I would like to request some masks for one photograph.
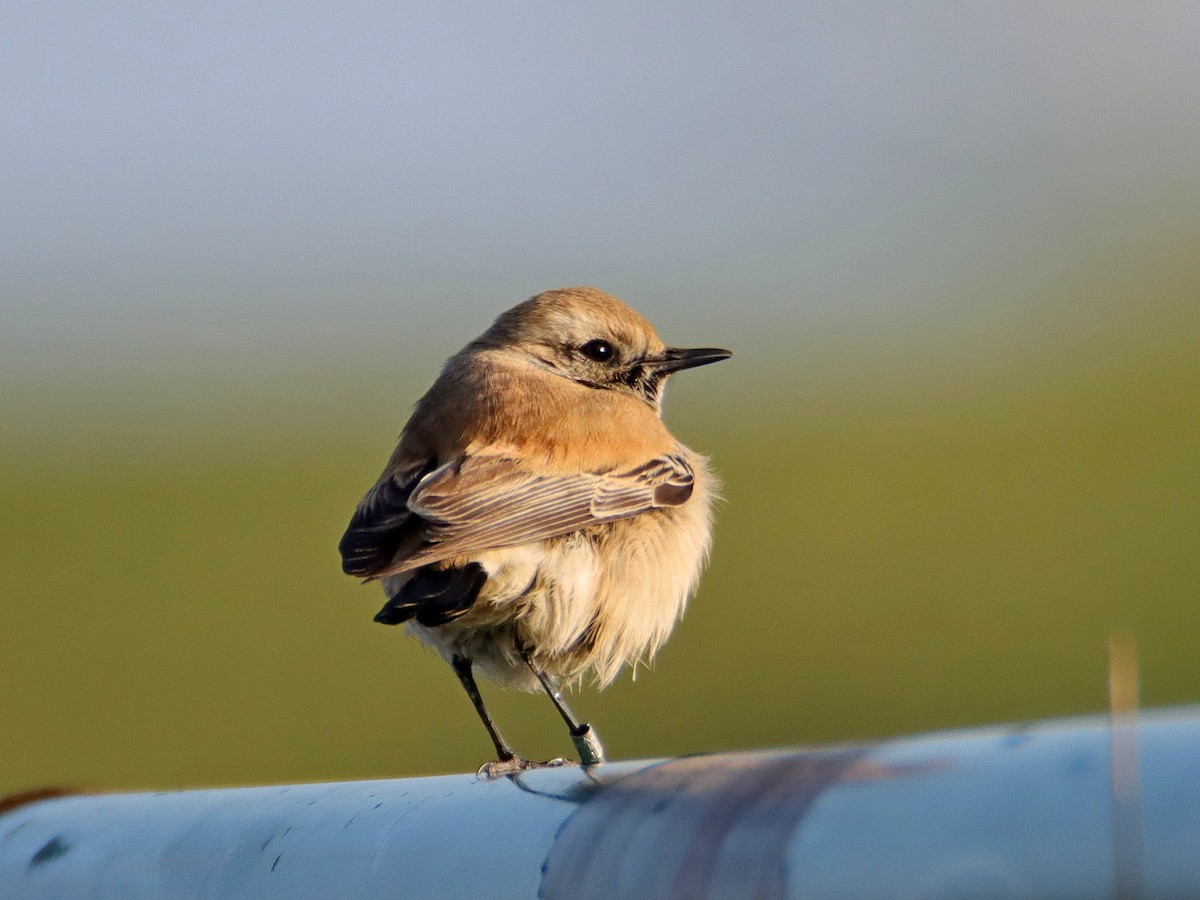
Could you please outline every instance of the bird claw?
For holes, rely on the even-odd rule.
[[[506,760],[497,760],[483,764],[477,772],[477,777],[486,780],[491,780],[518,774],[531,770],[545,768],[554,768],[575,765],[573,761],[560,757],[545,761],[536,761],[526,760],[518,755]]]

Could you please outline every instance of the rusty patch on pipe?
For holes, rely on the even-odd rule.
[[[839,783],[878,780],[916,774],[915,767],[890,767],[864,759],[870,747],[828,751],[714,755],[679,759],[647,768],[601,789],[564,823],[547,857],[539,896],[544,900],[636,897],[652,897],[676,900],[713,896],[762,899],[784,896],[787,876],[785,865],[788,844],[806,813],[825,790]]]
[[[24,806],[49,799],[86,793],[78,789],[57,787],[48,787],[28,790],[0,797],[0,816]]]

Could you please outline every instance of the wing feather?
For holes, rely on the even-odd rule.
[[[339,545],[344,571],[348,574],[366,578],[374,577],[390,564],[416,523],[408,502],[411,494],[420,481],[433,467],[431,463],[421,461],[397,467],[394,471],[385,474],[367,493],[357,507]]]
[[[547,539],[613,520],[638,515],[660,507],[680,505],[690,497],[695,475],[684,457],[675,455],[657,458],[628,471],[611,473],[550,474],[534,472],[514,459],[502,457],[477,457],[444,466],[425,475],[406,496],[407,509],[426,523],[421,534],[423,541],[413,552],[393,561],[379,575],[402,572],[455,556]]]

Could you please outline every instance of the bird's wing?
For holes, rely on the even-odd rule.
[[[422,478],[434,469],[433,462],[423,461],[402,463],[384,475],[360,502],[339,545],[344,571],[348,574],[366,578],[376,577],[391,563],[403,543],[410,539],[421,523],[415,520],[408,503],[410,496]]]
[[[380,575],[406,571],[447,558],[564,535],[592,525],[640,514],[661,507],[682,505],[691,495],[695,477],[690,464],[679,454],[660,457],[626,471],[570,474],[535,473],[513,459],[501,457],[475,457],[443,466],[425,476],[407,495],[407,509],[426,522],[421,535],[423,543],[390,564]]]

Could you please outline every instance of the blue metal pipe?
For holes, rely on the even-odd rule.
[[[90,898],[254,898],[418,897],[665,898],[1160,898],[1200,897],[1200,707],[1143,714],[1138,720],[1084,719],[936,734],[833,749],[758,751],[536,771],[492,782],[465,775],[383,781],[155,793],[71,796],[19,804],[0,815],[0,897],[10,900]]]

